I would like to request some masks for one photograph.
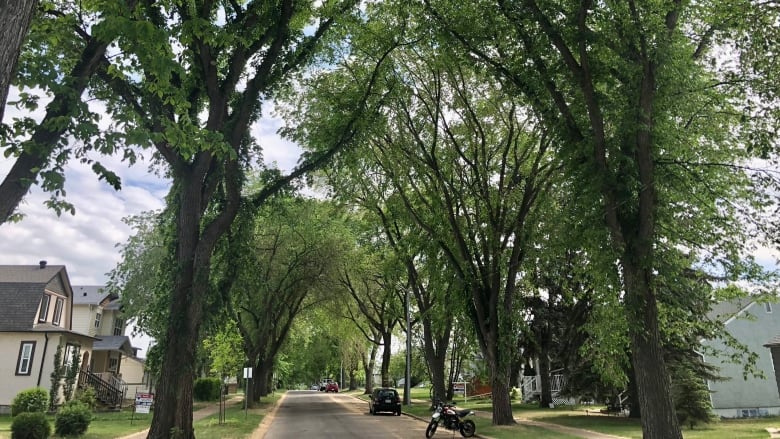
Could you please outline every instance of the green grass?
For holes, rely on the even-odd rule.
[[[151,421],[151,415],[135,415],[135,419],[131,421],[132,411],[96,413],[94,418],[90,424],[87,433],[81,438],[90,439],[116,438],[147,429]],[[12,418],[8,415],[0,416],[0,439],[10,439],[11,435],[11,427]],[[50,418],[53,432],[54,426],[54,416],[52,415]]]
[[[194,426],[198,439],[241,439],[250,435],[281,396],[281,393],[264,398],[258,406],[248,410],[246,417],[241,404],[228,406],[226,413],[226,420],[225,424],[220,424],[218,413],[195,422]],[[83,439],[112,439],[125,436],[149,428],[153,414],[135,414],[133,417],[131,409],[120,412],[96,413]],[[10,429],[12,418],[8,416],[0,416],[0,439],[10,439],[11,435]],[[198,408],[205,408],[205,404],[198,404]],[[51,420],[53,429],[54,419],[52,415]]]

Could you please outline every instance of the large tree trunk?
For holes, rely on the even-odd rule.
[[[423,349],[426,361],[428,365],[431,376],[433,391],[432,400],[432,404],[436,404],[436,400],[446,400],[446,386],[445,367],[451,329],[450,325],[446,325],[440,336],[434,342],[433,325],[429,316],[426,315],[422,320],[423,332]]]
[[[652,416],[642,416],[643,437],[658,438],[681,439],[682,435],[672,400],[670,378],[665,364],[658,322],[658,310],[655,294],[647,283],[646,273],[627,265],[623,270],[626,281],[626,298],[629,321],[639,322],[630,326],[630,333],[632,353],[632,363],[636,380],[637,395],[642,413],[647,414],[652,413]]]
[[[2,122],[10,84],[15,71],[22,44],[28,32],[38,0],[3,0],[0,4],[0,122]]]
[[[383,344],[383,350],[381,370],[382,387],[395,387],[395,383],[393,383],[389,375],[389,370],[392,353],[392,348],[391,344],[392,338],[392,333],[388,332],[382,334]]]
[[[375,366],[375,359],[378,348],[376,344],[372,344],[371,348],[369,353],[367,354],[368,358],[363,358],[364,373],[366,378],[365,394],[371,395],[373,391],[374,383],[373,371]]]
[[[204,303],[209,290],[212,252],[217,240],[225,233],[238,211],[238,187],[236,180],[227,179],[229,201],[222,212],[204,228],[202,222],[202,215],[207,203],[203,198],[201,183],[212,162],[210,153],[201,153],[194,161],[195,165],[190,167],[181,163],[174,167],[177,174],[174,180],[180,183],[174,186],[176,214],[176,271],[170,307],[169,321],[154,413],[147,439],[166,439],[173,436],[177,439],[194,439],[192,419],[192,390],[199,332],[204,313]],[[234,174],[238,174],[235,162],[226,162],[226,168]]]
[[[207,290],[210,263],[208,259],[196,262],[198,258],[196,252],[199,233],[201,213],[199,206],[198,190],[184,188],[179,195],[179,209],[177,213],[178,231],[177,253],[178,271],[175,278],[175,285],[170,307],[170,320],[165,343],[165,350],[152,422],[147,439],[166,439],[172,437],[179,439],[194,439],[192,416],[193,401],[192,396],[196,350],[203,311],[203,299]]]
[[[553,402],[552,398],[551,373],[551,363],[550,358],[545,349],[543,349],[539,359],[539,375],[541,391],[540,398],[540,408],[550,408]]]

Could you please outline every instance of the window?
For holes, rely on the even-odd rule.
[[[22,341],[20,347],[19,355],[17,363],[16,371],[16,375],[31,375],[32,364],[36,342],[34,341]]]
[[[39,311],[39,322],[46,322],[47,320],[50,301],[51,295],[45,294],[42,299]]]
[[[59,326],[61,321],[62,312],[64,304],[64,300],[61,298],[57,298],[55,305],[54,314],[52,322],[55,325]]]
[[[765,303],[765,307],[766,313],[772,313],[772,304],[770,303]]]
[[[78,345],[68,343],[66,346],[65,352],[63,360],[63,364],[68,368],[72,367],[74,358],[77,360],[79,359],[80,351],[80,346]]]
[[[96,313],[95,318],[94,327],[96,328],[100,328],[102,315],[100,314],[102,313]]]
[[[109,359],[109,363],[108,370],[111,372],[117,372],[118,367],[119,359],[115,357],[110,357]]]
[[[113,335],[115,336],[119,336],[123,335],[124,329],[124,322],[123,320],[119,318],[115,318],[114,322]]]

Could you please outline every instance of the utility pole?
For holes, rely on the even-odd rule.
[[[410,396],[411,366],[411,325],[410,314],[409,291],[408,285],[405,289],[405,303],[406,325],[406,365],[404,385],[404,405],[408,406],[411,405]]]

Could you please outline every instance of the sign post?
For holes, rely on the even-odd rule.
[[[244,397],[245,401],[245,419],[248,415],[248,392],[249,382],[252,378],[252,371],[253,371],[251,367],[245,367],[243,370],[243,376],[245,380],[245,393]]]

